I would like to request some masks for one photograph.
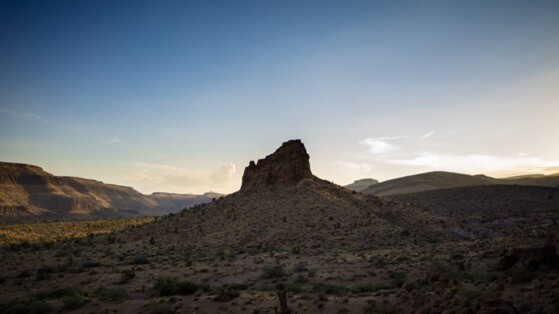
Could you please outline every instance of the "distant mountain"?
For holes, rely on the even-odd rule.
[[[412,193],[430,190],[445,188],[464,186],[483,185],[496,184],[495,179],[484,175],[475,175],[475,176],[449,172],[436,171],[398,178],[382,182],[374,185],[362,191],[363,194],[386,195]]]
[[[546,175],[538,176],[531,176],[519,177],[499,179],[502,184],[514,184],[521,185],[544,186],[559,186],[559,173],[557,174]]]
[[[457,173],[439,171],[435,171],[397,178],[379,183],[369,187],[361,192],[380,196],[411,193],[440,189],[466,186],[489,185],[520,185],[539,186],[554,187],[559,185],[559,175],[539,176],[524,176],[509,178],[499,179],[483,175],[469,175]]]
[[[0,220],[9,221],[68,219],[101,218],[137,216],[148,216],[161,215],[178,211],[186,207],[208,202],[222,195],[215,193],[209,193],[202,195],[159,193],[145,195],[129,187],[103,183],[99,181],[74,177],[57,177],[34,165],[0,162]]]
[[[370,186],[379,183],[379,181],[371,178],[364,178],[366,179],[355,180],[353,183],[343,186],[351,190],[353,190],[357,192],[360,192],[366,189]]]
[[[147,196],[152,200],[156,202],[160,208],[164,208],[173,209],[173,212],[184,208],[193,206],[199,204],[203,204],[223,196],[223,194],[212,192],[208,192],[201,195],[191,194],[181,194],[171,193],[157,192]]]

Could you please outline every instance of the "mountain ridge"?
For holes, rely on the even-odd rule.
[[[131,187],[105,183],[98,180],[66,176],[54,176],[38,166],[21,163],[0,162],[0,220],[7,221],[107,218],[138,216],[153,216],[176,212],[186,207],[210,201],[221,195],[215,193],[206,195],[157,193],[150,195],[143,194]]]
[[[381,182],[361,191],[362,193],[383,196],[402,194],[415,193],[424,191],[465,186],[488,185],[493,185],[497,184],[504,185],[521,185],[544,186],[552,187],[559,185],[559,176],[527,177],[504,179],[494,178],[483,174],[475,175],[470,175],[452,172],[438,171],[432,171],[393,179]]]

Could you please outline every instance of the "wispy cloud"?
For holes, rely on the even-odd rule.
[[[422,136],[422,139],[425,139],[430,137],[434,135],[435,133],[434,131],[430,131],[426,133]]]
[[[118,136],[114,136],[106,142],[109,144],[113,144],[123,142],[123,140],[121,140]]]
[[[392,152],[398,150],[398,145],[390,142],[397,140],[401,140],[411,138],[411,136],[407,135],[401,136],[384,137],[374,138],[368,138],[358,143],[364,145],[366,145],[368,148],[369,153],[376,155],[381,154]]]
[[[1,112],[9,114],[14,117],[21,119],[33,120],[47,124],[52,124],[47,120],[38,115],[34,114],[20,112],[3,107],[0,107],[0,112]]]
[[[364,140],[359,144],[363,144],[367,146],[368,148],[369,153],[374,154],[382,154],[394,151],[398,149],[398,146],[395,145],[387,142],[387,141],[381,139],[369,138]]]
[[[0,107],[0,113],[4,113],[9,115],[15,118],[25,120],[37,122],[53,127],[67,130],[78,133],[82,133],[79,129],[62,124],[52,122],[36,114],[21,112],[4,107]]]
[[[387,159],[383,162],[399,165],[425,167],[437,170],[447,170],[474,173],[478,173],[497,172],[511,170],[518,170],[531,171],[548,167],[559,165],[559,160],[546,160],[540,157],[509,157],[478,154],[473,154],[457,155],[451,154],[423,153],[422,154],[396,159]]]

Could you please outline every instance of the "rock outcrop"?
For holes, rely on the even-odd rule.
[[[300,140],[291,140],[284,143],[272,154],[257,162],[251,161],[248,167],[246,167],[243,176],[241,190],[243,192],[256,190],[271,186],[293,186],[302,180],[307,179],[312,179],[313,175],[310,168],[309,157],[304,145]]]

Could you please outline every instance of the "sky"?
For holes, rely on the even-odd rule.
[[[131,186],[147,194],[156,191],[185,193],[234,192],[240,187],[243,170],[251,160],[263,158],[289,139],[301,138],[309,152],[313,174],[342,185],[364,177],[381,180],[437,170],[502,177],[526,173],[559,173],[559,1],[144,1],[20,1],[0,0],[0,160],[35,164],[56,175],[78,176]]]

